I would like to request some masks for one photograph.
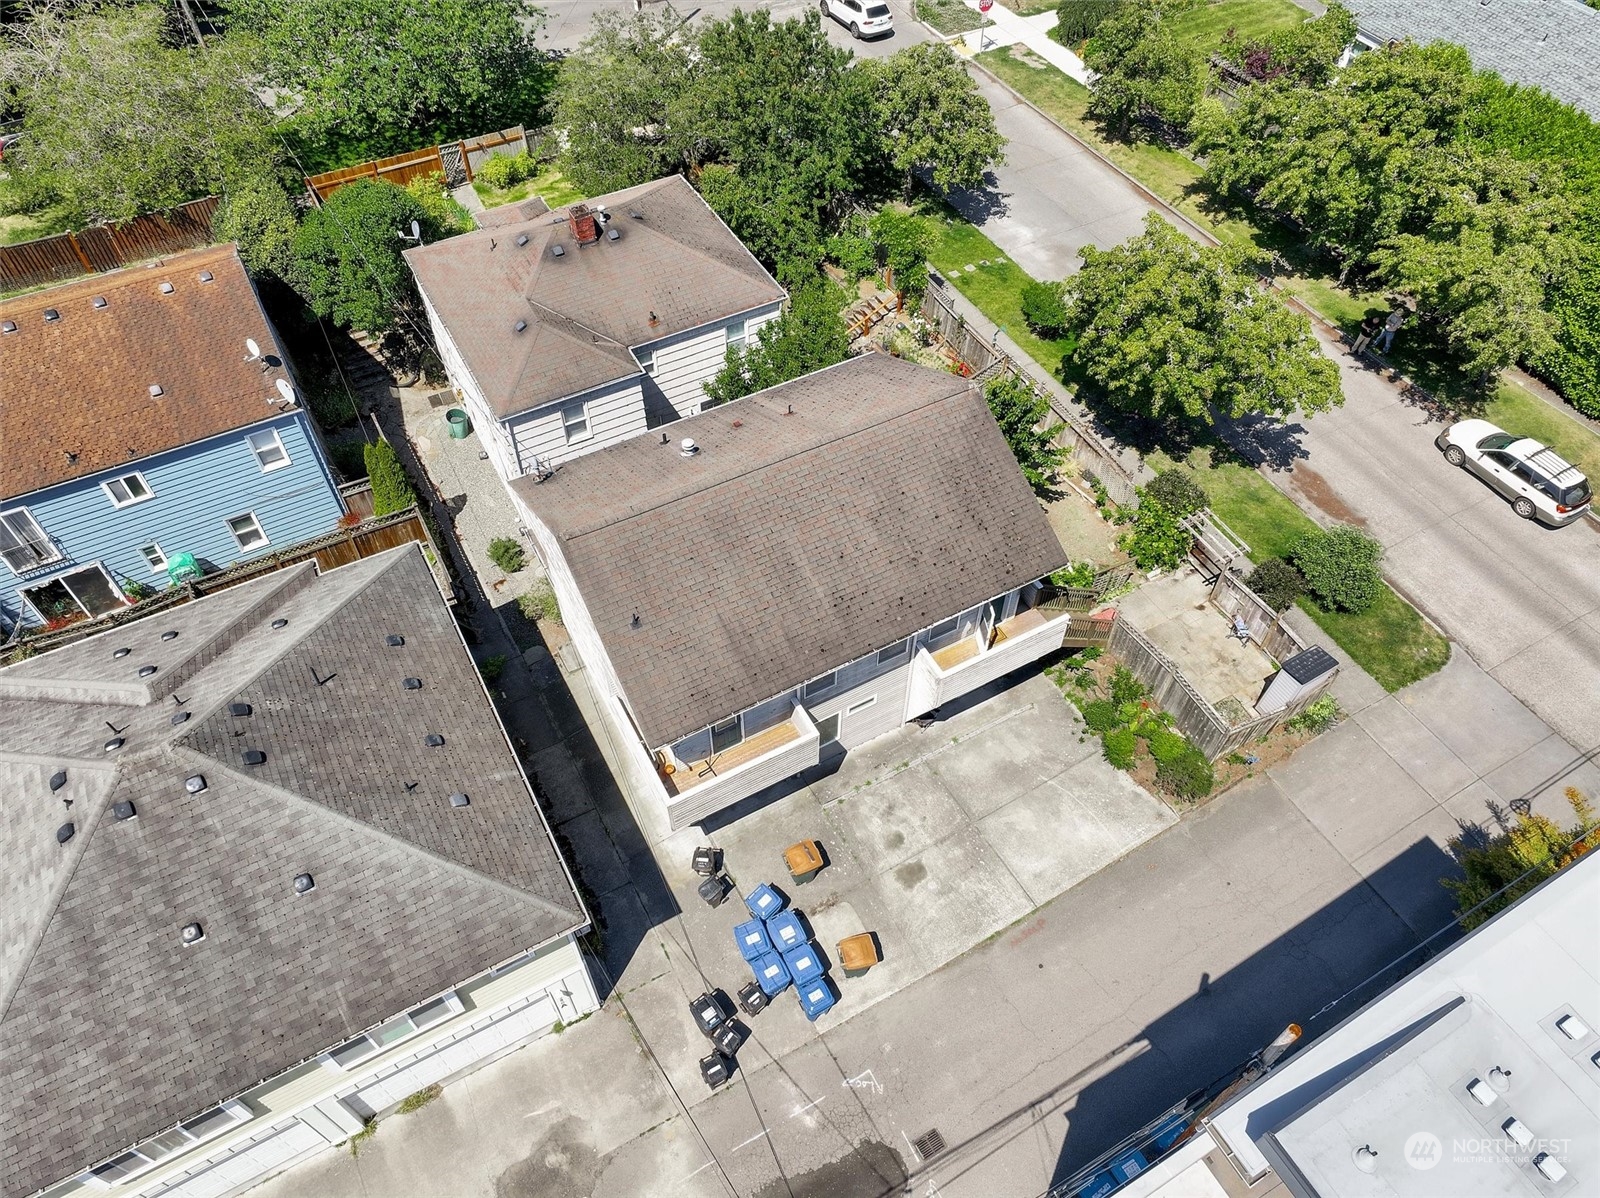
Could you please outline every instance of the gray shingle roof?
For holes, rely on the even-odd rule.
[[[1466,47],[1476,67],[1492,70],[1511,82],[1539,87],[1600,120],[1600,13],[1579,0],[1356,0],[1351,4],[1360,32],[1379,44],[1403,37],[1419,43],[1447,41]]]
[[[415,545],[318,576],[305,565],[1,670],[0,674],[0,1030],[0,1195],[25,1194],[89,1166],[528,948],[582,926],[587,920],[471,662]],[[158,661],[162,692],[129,702],[121,691],[83,696],[95,673],[114,683],[144,660]],[[206,939],[186,949],[178,929],[197,920]],[[114,820],[110,807],[125,799],[136,805],[135,820]],[[297,897],[291,880],[309,871],[316,889]],[[127,743],[108,755],[109,719]],[[188,795],[184,778],[203,774],[205,791]],[[264,750],[263,765],[244,765],[244,748]],[[55,829],[70,819],[76,834],[58,845]],[[470,807],[451,808],[449,794],[469,793]],[[68,782],[52,794],[48,780],[61,768]],[[445,736],[442,748],[423,744],[430,731]],[[423,679],[420,690],[404,690],[407,675]]]
[[[590,207],[604,206],[612,216],[606,228],[620,236],[580,247],[570,227],[567,210],[486,228],[404,252],[418,283],[498,416],[509,416],[641,372],[629,349],[782,300],[783,290],[681,176],[673,176],[589,200]],[[513,327],[520,319],[528,324],[520,334]]]
[[[960,379],[881,355],[867,355],[668,426],[669,445],[654,436],[635,438],[568,462],[542,484],[527,476],[511,485],[557,537],[646,740],[658,747],[1060,567],[1066,558],[977,389]],[[682,438],[693,438],[701,452],[686,459],[678,447]]]

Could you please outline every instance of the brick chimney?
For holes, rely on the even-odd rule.
[[[579,203],[570,208],[570,223],[575,238],[580,245],[596,242],[600,237],[595,217],[586,204]]]

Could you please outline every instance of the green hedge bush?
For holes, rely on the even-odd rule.
[[[1086,703],[1083,707],[1082,712],[1085,724],[1091,731],[1102,734],[1110,731],[1119,726],[1120,721],[1117,704],[1108,699],[1099,699]]]
[[[1158,764],[1169,764],[1178,761],[1191,747],[1188,741],[1181,734],[1162,727],[1155,727],[1146,734],[1146,744],[1152,756]]]
[[[418,498],[394,449],[388,442],[380,441],[365,445],[363,452],[367,473],[372,489],[375,516],[382,516],[401,511],[418,503]]]
[[[1172,468],[1158,473],[1155,479],[1144,488],[1145,494],[1154,497],[1173,515],[1181,518],[1208,506],[1208,497],[1192,474],[1180,468]]]
[[[1177,797],[1190,800],[1198,800],[1210,794],[1216,784],[1213,767],[1201,751],[1191,745],[1186,745],[1185,750],[1170,761],[1157,761],[1157,782]]]
[[[1284,612],[1306,589],[1306,580],[1292,564],[1281,558],[1274,557],[1264,561],[1252,571],[1246,580],[1246,585],[1276,612]]]
[[[1063,0],[1057,9],[1058,23],[1050,31],[1050,36],[1058,42],[1071,48],[1075,48],[1092,36],[1101,22],[1115,10],[1121,0]]]
[[[1291,551],[1290,560],[1301,573],[1312,596],[1323,606],[1332,610],[1360,613],[1368,610],[1381,594],[1383,585],[1378,566],[1383,551],[1380,543],[1351,525],[1337,525],[1327,530],[1318,530],[1304,534]]]
[[[499,537],[491,541],[488,547],[488,555],[493,563],[506,573],[513,573],[520,570],[525,563],[525,550],[521,543],[511,537]]]
[[[1023,316],[1030,329],[1040,337],[1053,339],[1065,336],[1068,332],[1069,316],[1060,284],[1045,282],[1031,281],[1023,287],[1020,296],[1020,305]]]
[[[1104,756],[1109,763],[1119,769],[1128,770],[1133,766],[1137,749],[1137,737],[1131,728],[1116,728],[1104,734],[1103,741]]]
[[[496,154],[485,160],[476,170],[475,178],[498,190],[503,190],[534,177],[538,172],[538,166],[526,152],[514,155]]]

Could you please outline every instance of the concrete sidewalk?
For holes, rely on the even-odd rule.
[[[1078,56],[1048,35],[1060,19],[1054,10],[1025,18],[1001,4],[995,3],[987,14],[988,26],[962,34],[962,41],[969,52],[976,53],[1006,45],[1021,44],[1078,82],[1088,86],[1094,76]],[[964,0],[971,9],[981,11],[976,0]]]

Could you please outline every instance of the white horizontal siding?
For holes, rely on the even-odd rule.
[[[506,422],[514,442],[519,474],[533,472],[536,462],[553,465],[648,431],[640,376],[600,388],[562,402],[519,415]],[[587,409],[590,433],[589,437],[568,443],[561,412],[580,403]]]
[[[819,762],[820,746],[818,731],[802,709],[796,707],[793,719],[803,733],[798,740],[727,773],[703,782],[668,803],[669,822],[673,831],[684,828],[759,792]]]
[[[509,434],[501,422],[492,412],[477,381],[465,361],[448,330],[438,316],[426,294],[422,293],[423,303],[440,357],[452,386],[462,397],[476,434],[503,478],[509,481],[521,472],[516,469],[513,445]]]
[[[704,385],[720,371],[725,363],[727,346],[726,329],[741,320],[745,321],[747,343],[753,340],[757,329],[779,315],[781,305],[774,303],[683,334],[639,347],[639,352],[648,351],[654,354],[655,363],[653,380],[680,419],[699,413],[705,400]]]
[[[840,671],[840,681],[833,691],[806,704],[810,717],[818,723],[835,714],[840,714],[839,745],[849,751],[900,726],[905,720],[907,688],[910,676],[911,655],[907,652],[894,661],[879,665],[874,654]],[[871,706],[850,714],[848,708],[875,697]]]
[[[919,715],[955,698],[970,692],[1053,652],[1061,647],[1070,620],[1064,613],[1041,626],[1010,638],[946,672],[941,672],[925,650],[919,650],[912,669],[918,677],[912,684],[912,692],[917,701],[910,714]]]

